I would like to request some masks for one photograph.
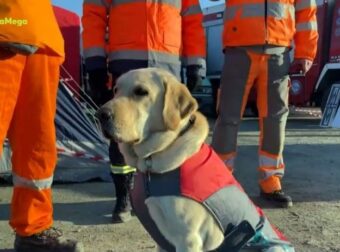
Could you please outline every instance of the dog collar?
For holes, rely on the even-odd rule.
[[[180,131],[179,136],[181,136],[187,132],[192,126],[195,123],[196,117],[195,115],[191,115],[191,116],[186,126]],[[149,156],[144,159],[145,165],[147,169],[147,174],[149,174],[149,173],[152,168],[152,157],[151,155]]]

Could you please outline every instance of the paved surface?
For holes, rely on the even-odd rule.
[[[262,206],[270,219],[296,246],[296,252],[340,252],[340,184],[340,130],[319,128],[319,118],[315,116],[299,116],[300,119],[290,119],[287,127],[286,148],[284,153],[287,169],[283,184],[286,192],[293,197],[295,204],[291,209],[275,209],[258,198],[257,173],[256,174],[258,136],[257,121],[253,119],[247,119],[242,123],[239,141],[239,157],[236,163],[235,175],[255,202]],[[89,183],[54,185],[55,226],[61,227],[66,235],[83,241],[88,252],[96,251],[135,252],[133,251],[150,252],[155,251],[155,245],[136,219],[126,224],[110,224],[110,215],[114,202],[114,189],[112,183],[93,182]],[[13,233],[9,227],[7,222],[9,215],[9,204],[12,186],[0,185],[0,252],[7,251],[12,251]]]

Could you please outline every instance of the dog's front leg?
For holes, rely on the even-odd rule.
[[[158,132],[154,133],[148,138],[144,141],[136,145],[134,145],[134,150],[136,154],[139,158],[145,158],[153,154],[154,153],[159,152],[163,150],[173,142],[176,138],[178,134],[177,132],[173,131],[160,131],[162,132]]]
[[[137,168],[138,158],[132,146],[132,145],[124,143],[118,143],[119,149],[122,154],[127,165],[133,167]]]

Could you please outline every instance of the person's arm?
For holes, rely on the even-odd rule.
[[[202,77],[205,77],[206,73],[206,63],[205,59],[206,55],[206,43],[205,32],[203,26],[203,16],[199,1],[197,0],[183,0],[182,5],[182,13],[181,11],[182,19],[182,58],[183,66],[186,67],[187,73],[187,84],[189,89],[192,90],[200,82]]]
[[[316,54],[318,37],[317,24],[316,12],[317,8],[315,0],[295,0],[295,12],[296,32],[294,38],[295,48],[294,61],[291,68],[296,68],[304,74],[308,72],[311,67]]]
[[[83,43],[83,52],[85,60],[85,67],[89,77],[90,95],[94,102],[99,106],[103,104],[112,98],[112,90],[109,89],[107,84],[109,80],[107,66],[107,54],[106,50],[107,44],[108,16],[111,3],[112,0],[84,0],[82,21],[83,29],[82,35]]]
[[[112,0],[84,0],[83,5],[83,11],[82,22],[83,30],[82,34],[83,46],[83,50],[85,61],[86,69],[90,71],[98,69],[107,69],[107,56],[106,49],[107,43],[106,39],[108,26],[108,17],[110,5]]]

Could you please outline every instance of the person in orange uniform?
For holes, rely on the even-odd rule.
[[[219,113],[214,129],[212,140],[212,145],[215,150],[231,170],[234,169],[237,145],[237,134],[250,89],[255,85],[257,90],[257,105],[259,113],[260,138],[259,155],[260,188],[261,196],[281,207],[292,207],[292,198],[283,192],[281,185],[281,179],[284,174],[285,167],[282,154],[284,146],[285,128],[288,115],[289,70],[295,68],[305,74],[311,68],[313,60],[316,54],[318,34],[317,30],[316,13],[317,6],[314,0],[273,0],[269,1],[265,0],[248,1],[244,0],[227,0],[224,19],[223,43],[225,58],[220,87],[219,105],[218,109]],[[292,64],[289,56],[293,41],[295,46],[294,59]]]
[[[53,227],[53,212],[51,187],[57,158],[54,119],[55,114],[59,72],[59,67],[63,60],[64,56],[63,40],[49,0],[38,0],[30,1],[28,5],[26,0],[1,0],[0,5],[0,156],[5,137],[8,136],[13,154],[12,159],[13,193],[11,205],[10,224],[16,233],[14,245],[15,251],[70,251],[83,251],[83,245],[76,241],[63,238],[61,231]]]
[[[92,96],[95,102],[100,106],[112,97],[112,91],[107,86],[109,71],[114,80],[127,71],[140,68],[151,67],[158,67],[169,71],[180,79],[182,66],[186,69],[187,85],[191,91],[200,83],[205,75],[205,36],[202,24],[203,16],[198,0],[173,0],[155,1],[119,0],[115,1],[107,0],[84,0],[82,21],[83,27],[83,44],[86,68],[89,74],[89,83],[92,90]],[[133,181],[133,175],[135,168],[126,165],[115,142],[111,142],[109,152],[112,170],[112,175],[116,191],[116,203],[112,216],[112,222],[125,222],[131,219],[131,210],[128,193]]]

